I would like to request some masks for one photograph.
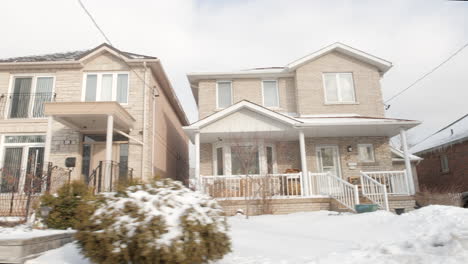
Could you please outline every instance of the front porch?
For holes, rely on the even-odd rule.
[[[411,173],[409,155],[406,144],[406,131],[420,122],[407,120],[353,116],[344,116],[308,117],[294,118],[242,100],[238,103],[184,128],[195,145],[195,187],[219,200],[266,199],[274,200],[279,199],[330,198],[349,210],[354,210],[356,204],[361,203],[360,198],[378,204],[381,209],[389,211],[389,197],[398,196],[410,196],[414,194],[414,181]],[[389,138],[400,134],[404,154],[406,169],[402,171],[393,168]]]

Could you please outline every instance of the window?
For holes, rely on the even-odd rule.
[[[267,169],[267,173],[269,174],[273,174],[273,147],[269,146],[266,147],[266,151]]]
[[[0,193],[19,192],[40,192],[42,187],[41,177],[44,166],[44,147],[45,135],[7,135],[4,139],[4,146],[2,150],[3,157],[2,160],[3,167],[0,173]]]
[[[83,100],[86,101],[116,101],[123,104],[128,104],[129,73],[89,73],[85,75],[85,80]]]
[[[232,103],[232,85],[231,81],[218,81],[217,84],[217,108],[224,108],[229,107]]]
[[[54,77],[44,76],[18,76],[13,79],[12,93],[8,96],[9,104],[9,111],[8,118],[37,118],[44,117],[44,103],[52,101],[53,93]]]
[[[440,156],[441,166],[441,172],[445,173],[449,172],[449,167],[447,154],[446,156],[445,154]]]
[[[234,175],[251,174],[249,175],[260,174],[259,154],[258,147],[253,145],[251,146],[231,146],[231,167],[232,169],[231,174]]]
[[[277,81],[275,80],[266,80],[262,82],[263,96],[263,105],[266,107],[279,107],[279,94],[278,90]]]
[[[216,157],[217,171],[216,169],[217,174],[215,175],[224,175],[224,165],[223,152],[223,148],[221,147],[217,148],[216,149]]]
[[[358,152],[359,160],[363,162],[374,162],[375,160],[374,153],[374,149],[372,144],[358,144]]]
[[[323,76],[325,91],[325,101],[328,103],[355,103],[355,97],[353,77],[352,73],[324,73]]]

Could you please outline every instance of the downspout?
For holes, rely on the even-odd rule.
[[[143,86],[143,98],[144,102],[143,107],[144,107],[143,112],[143,123],[142,142],[143,142],[141,160],[141,179],[145,181],[144,175],[145,161],[146,154],[145,156],[146,150],[146,135],[147,117],[146,113],[147,109],[147,98],[146,93],[147,93],[146,89],[147,77],[147,67],[146,62],[143,62],[144,69]]]
[[[154,175],[155,155],[155,149],[156,129],[156,122],[157,118],[156,114],[157,104],[157,98],[158,94],[153,92],[152,98],[153,102],[152,119],[152,137],[151,156],[151,165],[152,165],[151,169],[152,173],[152,177],[154,177],[157,175]],[[154,88],[152,89],[156,89],[158,88]]]

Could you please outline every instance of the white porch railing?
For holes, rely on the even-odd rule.
[[[278,198],[301,197],[305,196],[301,186],[301,173],[294,173],[292,174],[279,174],[257,175],[243,175],[209,176],[201,176],[201,182],[200,187],[203,192],[217,199],[243,199],[247,198],[251,199],[270,198]]]
[[[387,190],[387,195],[410,195],[410,191],[408,179],[406,171],[376,171],[372,172],[363,172],[368,176],[372,178],[381,184],[385,185]]]
[[[334,199],[347,208],[355,212],[355,205],[359,203],[359,199],[358,186],[353,185],[338,177],[329,173],[315,173],[309,172],[309,189],[312,194],[323,195],[329,196]]]
[[[368,172],[361,172],[360,174],[361,176],[362,194],[370,200],[378,205],[381,209],[389,211],[388,197],[387,190],[387,186],[375,180],[375,179],[368,175]]]

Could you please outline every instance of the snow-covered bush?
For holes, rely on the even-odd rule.
[[[82,221],[81,217],[88,211],[92,210],[88,201],[94,199],[92,189],[82,182],[76,181],[64,185],[58,189],[56,194],[46,194],[41,197],[40,207],[48,207],[51,209],[47,216],[41,215],[41,211],[38,207],[37,214],[38,217],[48,228],[59,229],[75,228],[77,224]]]
[[[131,186],[122,191],[104,194],[103,199],[96,200],[96,209],[90,217],[79,226],[76,237],[84,255],[97,263],[188,263],[192,264],[203,263],[222,258],[226,253],[230,252],[231,243],[227,233],[228,226],[221,207],[216,202],[205,195],[190,190],[177,182],[166,179],[156,181],[151,184],[142,184]]]

